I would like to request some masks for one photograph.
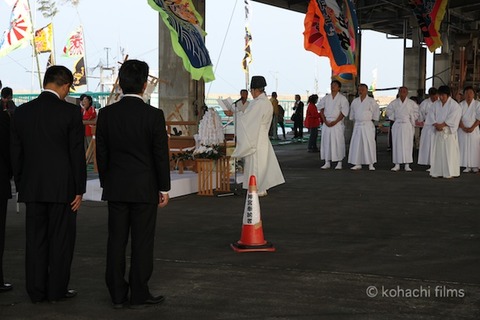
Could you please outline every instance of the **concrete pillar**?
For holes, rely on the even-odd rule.
[[[433,86],[437,88],[442,85],[450,85],[451,69],[451,53],[441,53],[434,55],[433,69],[433,73],[435,76],[433,79]]]
[[[160,80],[158,89],[159,97],[158,105],[164,112],[167,121],[196,121],[197,124],[204,112],[205,100],[205,85],[203,80],[196,81],[191,79],[190,73],[184,69],[182,59],[173,51],[170,32],[159,15],[159,76]],[[193,4],[202,17],[205,17],[205,1],[199,0],[192,0]],[[185,135],[192,135],[198,132],[198,126],[188,126],[188,128],[182,127],[181,129]]]
[[[412,38],[413,46],[410,48],[404,48],[404,69],[403,67],[404,76],[403,85],[409,89],[409,96],[418,96],[422,97],[425,91],[426,73],[426,49],[420,45],[418,27],[416,27],[412,33]]]

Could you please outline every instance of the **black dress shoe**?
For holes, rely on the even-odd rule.
[[[163,296],[155,296],[157,297],[152,296],[144,302],[146,303],[144,304],[158,304],[162,303],[165,299],[165,297]]]
[[[56,303],[60,301],[67,300],[65,299],[70,299],[76,296],[77,296],[77,291],[72,289],[68,289],[64,296],[61,298],[57,300],[50,300],[50,303]]]
[[[144,308],[149,306],[161,304],[165,299],[165,297],[163,296],[155,296],[157,297],[151,296],[149,299],[145,300],[143,304],[131,304],[130,307],[132,309],[139,309]]]
[[[117,302],[112,302],[112,307],[115,309],[122,309],[124,306],[126,302],[127,304],[128,298],[124,298],[122,302],[116,303]]]
[[[72,289],[68,289],[65,295],[66,300],[67,299],[72,298],[76,296],[77,296],[77,291]]]
[[[6,283],[8,282],[1,284],[0,287],[0,292],[4,292],[9,291],[13,289],[13,285],[10,283]]]

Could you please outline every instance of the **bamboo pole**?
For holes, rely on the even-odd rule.
[[[32,16],[30,3],[29,0],[27,0],[28,7],[30,20],[31,20],[32,28],[32,37],[31,44],[33,48],[37,66],[38,77],[39,83],[40,91],[43,89],[41,75],[39,61],[38,54],[35,42],[35,29]]]

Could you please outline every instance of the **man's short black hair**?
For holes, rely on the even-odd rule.
[[[9,87],[4,87],[1,91],[1,98],[8,99],[6,98],[11,98],[13,95],[13,90]]]
[[[142,61],[136,60],[126,60],[120,68],[118,78],[119,76],[119,84],[124,94],[137,94],[142,92],[144,85],[148,79],[149,69],[148,64]]]
[[[466,91],[471,90],[472,90],[475,95],[476,93],[476,91],[473,86],[466,86],[463,91],[465,95]]]
[[[45,73],[43,83],[43,87],[44,87],[48,84],[53,83],[57,85],[58,86],[62,86],[66,84],[72,85],[73,83],[73,75],[71,71],[69,69],[64,66],[59,65],[55,65],[48,68]]]
[[[429,88],[428,92],[429,96],[438,94],[438,92],[437,88],[433,87]]]
[[[360,87],[365,87],[365,90],[366,88],[368,92],[368,87],[365,83],[361,83],[358,85],[358,89]]]
[[[449,96],[451,95],[451,91],[449,86],[443,85],[438,88],[438,93],[441,94],[445,94]]]
[[[338,80],[333,80],[331,83],[331,84],[336,83],[339,87],[340,89],[342,87],[342,83]]]

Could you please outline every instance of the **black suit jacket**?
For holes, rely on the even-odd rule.
[[[81,108],[58,98],[54,93],[46,91],[41,93],[39,97],[17,108],[12,123],[12,142],[11,147],[13,172],[16,185],[19,192],[19,202],[41,202],[70,203],[76,195],[82,195],[86,189],[86,168],[84,144],[84,129],[82,118]]]
[[[10,117],[7,111],[0,111],[0,200],[8,199],[12,197],[10,180],[12,176],[12,171],[10,161]]]
[[[304,103],[301,101],[300,100],[296,107],[294,107],[295,113],[296,114],[295,123],[302,124],[303,124],[303,117]]]
[[[102,199],[109,201],[145,203],[159,203],[159,191],[170,191],[170,174],[168,144],[168,139],[165,124],[165,119],[162,111],[145,103],[138,97],[126,96],[116,103],[101,109],[97,118],[96,139],[96,148],[97,160],[100,182],[103,189]]]

